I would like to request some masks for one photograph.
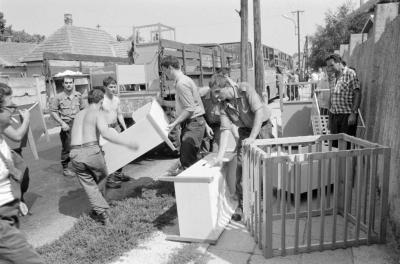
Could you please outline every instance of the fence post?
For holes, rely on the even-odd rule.
[[[273,209],[273,182],[272,177],[278,176],[274,173],[278,171],[276,167],[277,164],[274,163],[272,158],[269,158],[265,155],[263,155],[263,180],[264,178],[263,185],[263,191],[264,195],[263,200],[263,207],[264,221],[263,223],[264,227],[263,229],[265,233],[265,240],[263,253],[265,258],[270,258],[273,256],[272,241]]]
[[[380,227],[380,243],[385,243],[386,241],[387,222],[388,214],[388,199],[389,185],[390,169],[390,165],[391,149],[389,148],[385,148],[383,152],[383,167],[382,180],[381,201],[381,206],[380,210],[381,214],[380,218],[381,222]]]

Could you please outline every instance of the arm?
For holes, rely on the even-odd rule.
[[[355,89],[354,91],[354,95],[352,111],[350,115],[349,116],[348,121],[348,125],[356,125],[357,120],[356,116],[357,117],[358,108],[359,108],[361,101],[361,93],[360,89]]]
[[[55,97],[50,100],[50,113],[53,118],[57,123],[61,125],[62,130],[66,131],[70,129],[68,125],[61,119],[58,113],[59,103],[59,101],[57,97]]]
[[[229,136],[230,130],[226,129],[222,130],[221,132],[219,146],[218,153],[215,161],[213,165],[212,163],[212,166],[217,165],[217,166],[222,164],[222,161],[226,151],[228,143]]]
[[[122,137],[119,137],[113,130],[109,128],[104,115],[100,112],[97,116],[96,125],[98,130],[103,137],[107,140],[113,143],[126,146],[134,150],[138,150],[138,144],[130,139],[126,139]]]
[[[255,113],[255,118],[253,123],[253,127],[252,128],[251,133],[248,139],[250,139],[251,142],[255,140],[259,134],[263,120],[263,109],[262,107],[258,109],[257,109]]]
[[[190,112],[186,110],[183,110],[181,114],[170,124],[168,126],[169,130],[171,130],[177,125],[181,123],[185,120],[189,118],[192,114],[194,112]]]
[[[119,113],[117,117],[120,124],[122,125],[123,129],[124,130],[128,129],[127,128],[124,118],[122,114],[123,113]]]
[[[20,111],[23,118],[23,122],[22,122],[21,126],[16,129],[11,126],[9,126],[4,130],[4,134],[9,138],[12,140],[17,141],[23,140],[22,139],[26,133],[29,127],[30,119],[30,114],[28,110]]]

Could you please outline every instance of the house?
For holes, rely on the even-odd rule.
[[[18,59],[30,53],[38,44],[26,43],[22,43],[6,41],[7,42],[0,42],[0,75],[5,75],[11,77],[18,77],[25,76],[27,71],[26,64],[18,61]]]
[[[48,96],[52,96],[62,90],[62,78],[55,78],[56,74],[67,70],[82,73],[85,75],[74,77],[76,86],[80,86],[85,91],[89,86],[89,75],[91,68],[102,67],[109,61],[126,61],[128,64],[128,52],[132,46],[130,41],[119,42],[107,32],[98,28],[91,28],[74,26],[72,20],[72,14],[64,14],[64,25],[48,37],[28,54],[21,59],[20,61],[26,64],[27,72],[28,75],[37,74],[45,76]]]

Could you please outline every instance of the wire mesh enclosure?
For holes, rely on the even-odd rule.
[[[384,243],[386,239],[386,221],[388,209],[388,189],[390,161],[390,148],[343,134],[326,135],[256,140],[254,144],[244,146],[243,161],[243,205],[244,221],[266,258],[270,258],[276,255],[294,254],[319,250],[335,249],[374,243]]]

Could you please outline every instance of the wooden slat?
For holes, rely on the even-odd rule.
[[[178,58],[182,58],[183,57],[182,54],[183,54],[182,51],[172,50],[168,49],[164,49],[163,54],[166,56],[170,55]],[[198,53],[191,52],[185,51],[185,59],[192,59],[199,60],[200,63],[200,57]]]
[[[368,202],[368,190],[369,184],[370,166],[371,166],[370,161],[370,155],[366,155],[365,157],[364,155],[364,164],[365,168],[362,179],[364,188],[363,191],[363,203],[364,201],[363,210],[363,221],[366,225],[367,222],[367,218]]]
[[[304,218],[308,217],[309,212],[308,210],[306,211],[302,211],[298,212],[298,217],[300,218]],[[313,217],[317,217],[321,215],[321,210],[312,210],[310,214],[312,218]],[[295,213],[293,212],[289,212],[291,213],[286,213],[286,219],[295,219]],[[280,214],[273,214],[273,219],[274,221],[279,220],[281,220],[282,215]],[[325,211],[325,215],[332,215],[333,213],[333,209],[326,209]]]
[[[258,239],[259,237],[259,249],[262,249],[263,245],[262,234],[263,234],[262,229],[262,198],[261,200],[263,188],[262,184],[263,178],[262,179],[263,174],[261,166],[262,166],[262,153],[259,153],[257,166],[258,182],[258,206],[259,218],[258,222],[259,224],[258,228],[259,232]]]
[[[254,214],[255,212],[253,196],[254,194],[254,151],[252,147],[250,150],[250,162],[249,166],[250,172],[249,171],[250,178],[250,182],[249,180],[250,186],[249,185],[250,193],[250,216],[251,214],[250,221],[250,227],[251,235],[254,236],[254,228],[255,230],[254,219],[255,215]]]
[[[348,220],[349,204],[350,204],[349,199],[350,195],[349,194],[349,186],[351,174],[351,164],[352,158],[346,158],[345,163],[345,181],[344,185],[345,189],[344,203],[344,233],[343,235],[345,244],[347,240],[348,230]],[[346,243],[345,246],[347,247]]]
[[[328,135],[319,135],[309,136],[287,137],[282,138],[266,139],[259,139],[255,140],[255,144],[260,145],[268,145],[266,144],[275,145],[281,145],[283,144],[288,145],[293,144],[291,145],[310,143],[314,143],[317,141],[336,140],[343,139],[344,134],[332,134]]]
[[[282,173],[282,166],[286,166],[281,162],[279,162],[278,165],[278,182],[280,179],[280,188],[281,189],[277,188],[277,211],[279,214],[280,210],[281,200],[282,200],[283,196],[282,177],[283,177]],[[277,154],[279,156],[281,156],[281,145],[278,145]]]
[[[333,174],[334,184],[333,203],[333,207],[332,205],[333,211],[333,217],[332,236],[332,244],[335,245],[336,241],[336,228],[337,224],[338,204],[339,182],[339,176],[338,174],[339,170],[337,165],[340,164],[336,158],[335,157],[332,161]]]
[[[328,159],[328,163],[327,174],[328,172],[327,179],[327,208],[330,208],[331,202],[331,186],[332,178],[331,174],[332,170],[332,159]],[[328,151],[331,152],[332,152],[332,141],[328,141]]]
[[[309,162],[308,171],[309,176],[308,178],[307,205],[307,209],[308,213],[307,218],[307,246],[309,251],[311,251],[311,241],[312,231],[311,233],[312,227],[312,214],[311,216],[312,208],[312,190],[313,192],[312,185],[313,177],[314,177],[313,173],[314,169],[313,168],[313,157],[309,155],[308,164]]]
[[[259,222],[260,218],[259,205],[259,183],[258,164],[258,156],[256,152],[252,155],[254,155],[253,165],[254,181],[254,191],[253,195],[254,199],[254,237],[255,243],[259,243]]]
[[[390,166],[390,161],[391,155],[390,150],[391,149],[387,148],[384,150],[383,159],[383,163],[382,184],[381,195],[380,216],[381,220],[380,227],[380,240],[381,244],[386,242],[387,221],[388,215],[389,217],[388,210],[388,198],[389,188]]]
[[[272,202],[273,185],[272,178],[277,174],[271,174],[273,175],[268,174],[268,169],[272,167],[273,168],[272,172],[277,170],[276,166],[278,165],[272,163],[272,161],[267,159],[264,156],[264,161],[263,174],[265,175],[264,180],[263,188],[264,192],[264,198],[263,202],[264,204],[264,208],[263,212],[265,221],[264,222],[265,238],[266,236],[263,253],[264,257],[268,258],[272,257],[273,252],[272,245],[272,229],[273,221],[272,216],[273,200]]]
[[[286,243],[285,245],[286,233],[286,200],[284,196],[283,196],[281,200],[281,216],[282,214],[281,223],[281,243],[282,255],[285,255],[285,251]],[[282,192],[284,195],[287,187],[286,184],[286,180],[288,176],[288,169],[289,163],[284,163],[282,166]]]
[[[362,171],[363,166],[362,161],[363,156],[359,156],[357,159],[357,171],[356,175],[357,179],[356,204],[356,238],[355,236],[356,241],[359,241],[360,231],[361,209],[361,196],[362,184],[361,186],[362,181],[363,173],[362,175],[363,169]]]
[[[369,202],[368,200],[369,208],[368,212],[369,214],[368,221],[367,226],[368,224],[368,229],[367,234],[368,244],[370,244],[372,239],[372,233],[374,230],[375,207],[375,202],[376,182],[377,160],[377,156],[375,152],[371,150],[370,161],[371,167],[369,173],[370,171],[369,177],[370,181],[369,196]]]
[[[321,186],[320,184],[321,191],[320,210],[321,210],[320,227],[320,241],[321,251],[323,248],[324,239],[325,223],[325,207],[326,203],[325,198],[325,174],[324,176],[326,169],[326,160],[321,160],[321,165],[320,174],[319,176],[321,180]]]
[[[242,166],[243,195],[243,207],[244,223],[248,228],[248,219],[249,214],[248,207],[249,200],[248,197],[248,184],[249,178],[248,159],[248,149],[245,147],[243,147]]]
[[[321,170],[322,168],[321,161],[322,163],[321,159],[318,159],[317,164],[317,170],[319,174],[318,176],[317,174],[317,204],[320,203],[321,199],[321,178],[324,176],[320,173],[322,172]],[[317,142],[316,145],[316,150],[317,152],[321,152],[322,150],[322,146],[321,142]]]
[[[299,220],[300,202],[301,182],[301,176],[302,178],[300,163],[296,158],[296,163],[294,169],[294,173],[295,189],[295,243],[295,251],[296,253],[299,246]]]

